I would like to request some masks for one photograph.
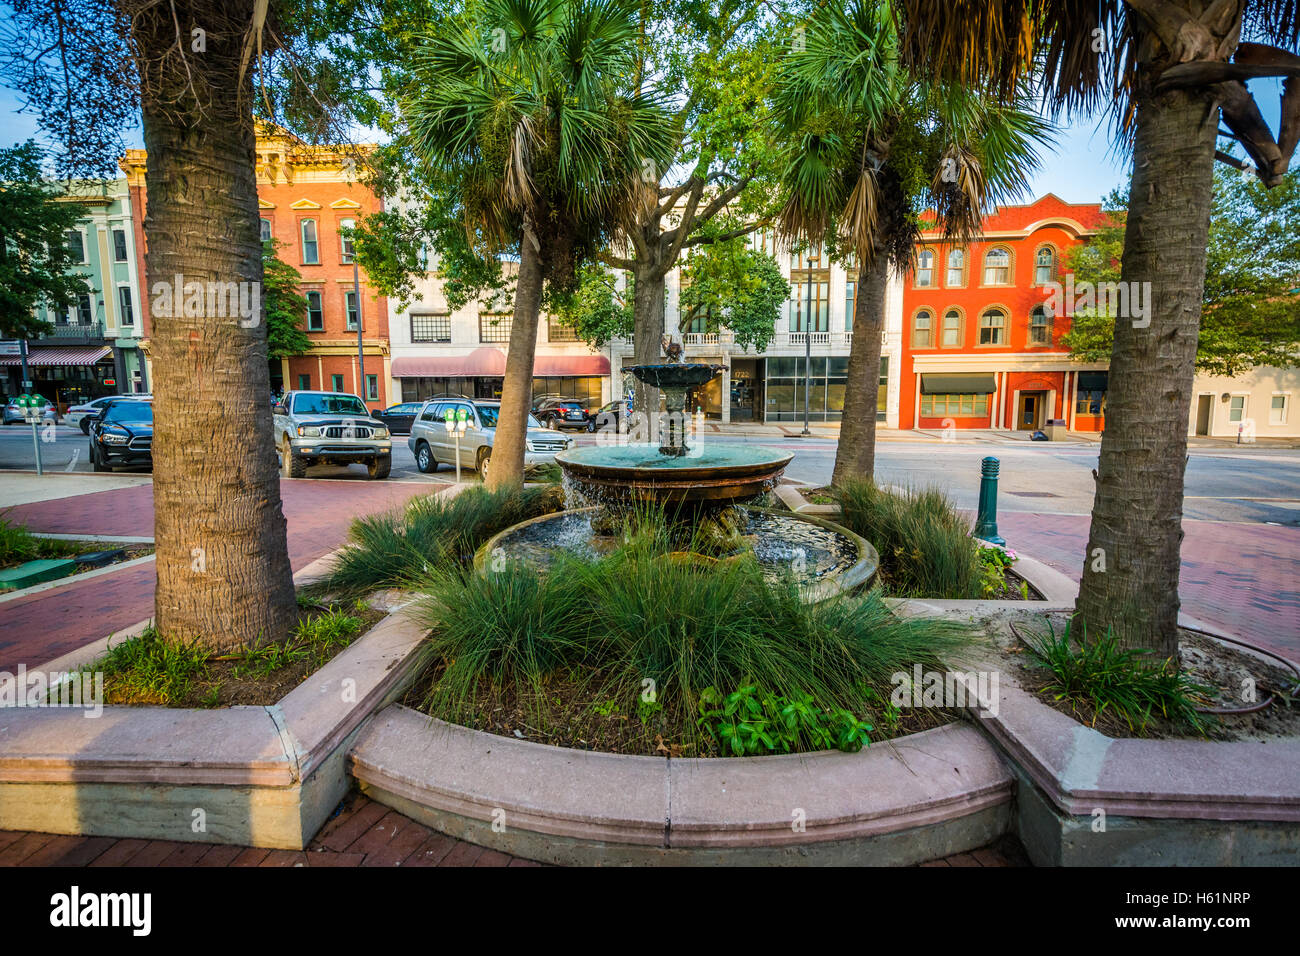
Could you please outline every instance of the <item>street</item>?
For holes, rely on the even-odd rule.
[[[974,509],[977,501],[981,458],[992,455],[1001,461],[998,511],[1086,515],[1091,512],[1093,488],[1092,471],[1097,465],[1098,445],[1015,442],[994,445],[987,442],[913,439],[879,441],[876,453],[878,479],[885,484],[918,487],[938,485],[963,509]],[[1263,447],[1189,450],[1183,515],[1197,520],[1300,526],[1300,451]],[[826,438],[760,438],[705,433],[697,442],[761,444],[795,453],[785,477],[819,486],[830,481],[837,442]],[[89,473],[88,440],[78,429],[60,425],[52,431],[41,430],[41,455],[46,471]],[[23,424],[0,428],[0,470],[35,470],[31,429]],[[454,483],[455,469],[445,465],[429,476],[419,472],[403,435],[394,436],[392,480]],[[309,469],[307,478],[368,481],[364,466],[319,465]],[[596,437],[577,432],[579,445],[596,444]],[[465,469],[462,478],[475,481],[475,472]]]

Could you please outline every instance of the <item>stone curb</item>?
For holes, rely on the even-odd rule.
[[[502,737],[430,719],[401,705],[392,705],[366,726],[348,756],[352,773],[372,798],[433,823],[465,839],[551,862],[697,863],[716,850],[743,851],[740,858],[758,863],[766,852],[782,859],[791,849],[833,843],[846,862],[861,857],[872,838],[904,835],[890,844],[890,862],[919,862],[935,855],[932,839],[909,844],[906,833],[943,831],[952,853],[994,836],[1012,795],[1012,780],[991,745],[971,726],[959,723],[871,746],[856,754],[834,752],[749,758],[673,759],[580,751]],[[793,826],[802,811],[802,831]]]

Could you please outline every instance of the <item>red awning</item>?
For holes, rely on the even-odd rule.
[[[506,361],[505,354],[498,349],[483,347],[463,355],[416,357],[395,357],[391,363],[391,374],[398,378],[437,377],[504,376]]]
[[[112,347],[67,348],[63,347],[34,347],[28,346],[27,362],[30,367],[83,366],[93,365],[111,354]],[[21,366],[21,355],[7,355],[0,358],[0,366]]]
[[[610,362],[605,355],[536,355],[533,373],[535,377],[579,376],[601,376],[610,374]]]

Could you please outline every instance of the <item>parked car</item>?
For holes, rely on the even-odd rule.
[[[91,421],[98,413],[103,406],[117,400],[125,400],[148,401],[152,400],[152,395],[132,393],[134,394],[106,396],[94,399],[88,402],[71,406],[63,416],[64,425],[79,426],[84,434],[89,435],[89,426]]]
[[[533,414],[544,427],[556,429],[563,428],[578,428],[590,431],[589,424],[591,417],[581,402],[573,399],[547,399],[538,404],[533,410]]]
[[[9,400],[3,410],[3,423],[7,425],[13,423],[23,423],[27,421],[23,407],[18,405],[16,397]],[[58,421],[57,408],[43,396],[37,395],[42,408],[42,421]]]
[[[448,409],[457,414],[463,410],[467,415],[467,430],[459,438],[460,466],[475,468],[483,480],[487,477],[500,407],[500,402],[465,399],[436,399],[424,402],[408,436],[408,445],[413,453],[419,470],[426,473],[436,471],[440,464],[456,464],[456,438],[446,427],[446,416]],[[576,441],[543,429],[535,417],[529,414],[526,435],[525,468],[554,463],[555,453],[576,446]]]
[[[92,467],[95,472],[109,471],[118,466],[152,466],[153,409],[151,401],[115,401],[102,404],[91,425],[89,451]]]
[[[418,402],[406,402],[393,405],[383,411],[372,413],[372,417],[384,423],[391,433],[395,434],[400,433],[409,434],[412,425],[423,403]]]
[[[285,393],[281,403],[273,406],[273,421],[283,474],[288,477],[304,477],[309,465],[326,462],[337,464],[364,463],[371,479],[386,479],[391,472],[391,442],[388,427],[372,417],[359,397],[345,393],[314,391],[291,391]]]
[[[623,430],[625,422],[631,419],[632,403],[630,399],[622,399],[607,403],[599,408],[589,419],[589,431],[604,431],[615,432]]]

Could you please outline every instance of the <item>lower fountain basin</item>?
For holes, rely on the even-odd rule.
[[[651,501],[672,503],[693,502],[723,503],[756,497],[774,486],[793,455],[758,446],[736,445],[709,445],[678,457],[661,454],[656,446],[649,443],[575,448],[558,453],[554,457],[573,487],[588,498],[606,502]]]
[[[817,517],[753,508],[742,509],[749,519],[742,533],[752,542],[752,551],[767,579],[776,583],[792,575],[805,602],[815,603],[841,595],[869,582],[878,569],[879,557],[872,544],[838,524]],[[619,545],[619,539],[596,534],[592,521],[602,508],[589,507],[546,515],[517,524],[489,539],[477,552],[474,561],[477,573],[489,573],[498,554],[508,561],[519,561],[543,571],[562,554],[585,560],[596,560]]]

